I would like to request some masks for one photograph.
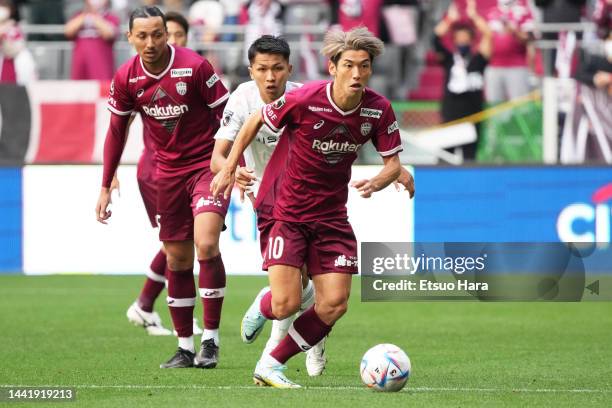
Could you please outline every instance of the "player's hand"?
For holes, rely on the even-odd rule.
[[[471,19],[473,19],[478,16],[476,6],[476,1],[474,0],[467,0],[466,12],[467,16]]]
[[[235,180],[235,170],[230,170],[224,166],[215,176],[212,181],[210,185],[210,190],[213,196],[216,197],[219,195],[223,194],[224,199],[229,199]]]
[[[112,193],[115,189],[117,192],[117,196],[120,197],[120,183],[118,178],[116,174],[113,177],[109,191],[109,192],[112,196]]]
[[[364,179],[363,180],[355,181],[351,182],[350,186],[357,189],[360,194],[362,198],[370,198],[372,194],[378,190],[370,180]]]
[[[404,186],[405,190],[409,191],[410,198],[413,198],[415,193],[414,179],[411,173],[402,166],[400,171],[400,175],[393,183],[397,191],[401,191],[400,186]]]
[[[446,17],[452,24],[460,19],[460,15],[457,7],[453,0],[452,1],[447,11],[447,15]]]
[[[235,184],[239,187],[240,191],[240,198],[241,202],[244,202],[244,198],[245,192],[247,193],[251,192],[251,188],[254,184],[257,179],[255,175],[253,170],[245,167],[238,167],[235,174]]]
[[[97,221],[103,224],[107,224],[107,220],[111,217],[112,212],[108,208],[111,203],[111,196],[110,189],[102,186],[96,207],[96,217]]]

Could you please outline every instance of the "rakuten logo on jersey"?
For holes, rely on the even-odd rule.
[[[314,138],[312,144],[312,149],[317,152],[321,153],[329,164],[335,164],[339,162],[348,154],[355,154],[362,145],[358,144],[345,125],[341,124],[336,127],[324,137],[320,138]]]
[[[149,104],[145,106],[142,106],[143,112],[148,116],[160,121],[161,125],[170,133],[174,132],[174,131],[181,116],[185,113],[189,111],[189,107],[185,104],[180,104],[160,86],[156,90]]]
[[[611,206],[606,202],[612,200],[612,182],[595,191],[592,197],[592,204],[583,202],[575,203],[569,205],[562,210],[558,217],[556,226],[559,239],[564,242],[588,242],[611,243]]]
[[[335,153],[352,153],[357,152],[361,145],[362,144],[358,144],[347,142],[349,141],[344,142],[328,141],[323,141],[315,139],[312,146],[313,150],[319,151],[324,154]]]
[[[159,120],[169,119],[178,117],[182,114],[188,112],[188,106],[184,104],[180,105],[174,105],[160,106],[156,105],[152,106],[143,106],[143,109],[146,114]]]

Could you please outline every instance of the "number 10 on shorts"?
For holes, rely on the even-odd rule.
[[[267,253],[268,259],[280,259],[283,253],[284,245],[284,241],[282,237],[278,236],[274,237],[270,237],[268,241],[267,249],[268,249]]]

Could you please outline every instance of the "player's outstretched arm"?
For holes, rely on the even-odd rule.
[[[235,172],[240,159],[246,148],[254,139],[263,124],[263,119],[260,111],[256,111],[249,117],[239,132],[224,165],[211,182],[210,189],[214,197],[222,193],[226,199],[229,198],[235,179]]]
[[[376,176],[368,180],[367,179],[356,181],[351,183],[351,186],[357,189],[363,198],[369,198],[374,192],[382,190],[398,178],[401,172],[401,165],[399,160],[399,156],[396,154],[388,157],[383,157],[384,167]]]
[[[113,113],[111,119],[104,146],[104,155],[103,178],[102,185],[96,208],[96,217],[99,222],[106,224],[106,220],[111,217],[111,211],[107,209],[111,201],[111,185],[124,149],[125,144],[127,137],[127,131],[129,120],[129,116],[118,115]]]

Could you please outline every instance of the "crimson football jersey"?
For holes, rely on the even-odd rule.
[[[261,110],[265,124],[275,132],[285,127],[281,138],[289,138],[288,149],[276,149],[266,170],[259,192],[268,193],[281,173],[283,177],[278,188],[273,218],[286,221],[303,222],[331,219],[347,219],[348,184],[351,176],[351,167],[362,145],[371,140],[382,157],[395,155],[402,150],[398,124],[389,101],[366,87],[360,105],[349,111],[342,111],[333,101],[331,95],[332,82],[314,82],[289,92],[274,102],[264,106]]]
[[[118,115],[129,115],[135,110],[141,114],[145,132],[150,139],[158,161],[158,171],[160,175],[180,174],[209,166],[214,144],[214,136],[220,125],[219,121],[225,101],[229,98],[229,93],[209,62],[190,49],[168,45],[170,52],[170,60],[166,69],[157,75],[149,73],[145,68],[139,56],[135,56],[119,68],[112,81],[108,102],[109,110]]]

